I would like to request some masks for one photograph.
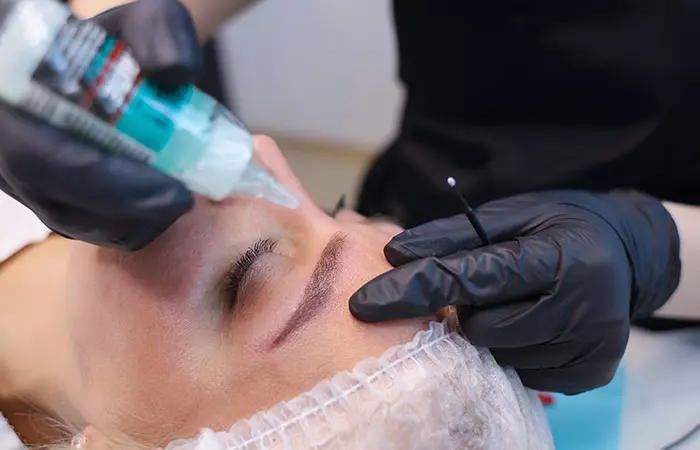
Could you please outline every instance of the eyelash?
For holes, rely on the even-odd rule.
[[[231,266],[226,276],[224,285],[226,297],[225,305],[227,312],[231,312],[237,305],[241,286],[248,272],[259,258],[264,255],[274,252],[277,246],[277,241],[270,239],[263,239],[257,241],[241,255],[237,261]]]

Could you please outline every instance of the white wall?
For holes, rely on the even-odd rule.
[[[262,0],[260,5],[245,13],[223,29],[220,35],[222,56],[227,68],[229,86],[239,115],[251,128],[284,134],[294,137],[324,140],[371,150],[378,149],[394,132],[402,100],[401,90],[396,80],[396,56],[390,0]]]

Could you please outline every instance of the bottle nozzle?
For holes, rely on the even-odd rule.
[[[234,190],[234,193],[240,193],[259,198],[263,198],[271,202],[289,209],[296,209],[299,205],[298,199],[293,195],[270,174],[256,163],[251,161],[244,171]]]

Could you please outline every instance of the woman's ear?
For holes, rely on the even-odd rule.
[[[270,172],[274,178],[290,191],[294,195],[298,198],[301,203],[313,203],[308,193],[294,173],[274,140],[268,136],[260,135],[254,136],[254,144],[257,157]]]

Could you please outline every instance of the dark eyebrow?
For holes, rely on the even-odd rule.
[[[276,347],[282,344],[287,338],[313,319],[327,306],[335,285],[337,276],[341,268],[341,258],[347,236],[342,233],[336,233],[329,241],[322,253],[307,284],[302,300],[282,330],[272,342],[271,347]]]

